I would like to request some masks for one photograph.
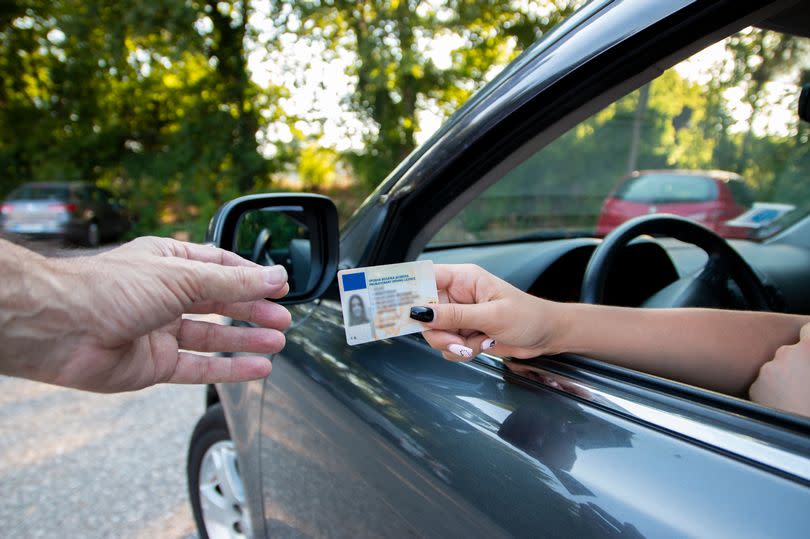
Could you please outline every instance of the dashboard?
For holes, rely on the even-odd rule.
[[[555,240],[473,245],[427,250],[418,258],[432,260],[436,263],[474,263],[530,294],[555,301],[572,302],[579,301],[581,285],[589,259],[601,240],[594,238],[576,238]],[[605,292],[605,303],[625,306],[637,306],[660,289],[681,278],[689,276],[703,267],[708,257],[703,251],[693,246],[666,238],[658,239],[643,237],[629,244],[617,260],[607,278]],[[810,250],[802,246],[775,243],[760,244],[744,241],[730,241],[732,245],[759,275],[784,312],[799,314],[810,314]]]

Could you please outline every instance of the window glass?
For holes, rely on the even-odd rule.
[[[645,173],[629,179],[620,186],[615,195],[617,199],[630,202],[653,203],[702,202],[717,200],[718,192],[717,185],[713,179],[704,176],[688,175],[672,173]]]
[[[809,124],[799,121],[797,106],[802,84],[810,83],[810,39],[750,27],[711,46],[664,72],[661,76],[596,113],[517,166],[479,196],[437,233],[431,244],[494,241],[524,237],[551,238],[581,235],[605,235],[629,218],[656,212],[673,213],[694,219],[726,237],[761,241],[783,229],[810,210],[810,181]]]
[[[10,200],[59,200],[61,201],[69,199],[69,190],[67,187],[53,186],[34,186],[28,185],[23,186],[12,192],[8,198]]]

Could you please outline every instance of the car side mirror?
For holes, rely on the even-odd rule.
[[[320,195],[289,193],[272,193],[246,196],[232,200],[220,207],[211,220],[206,236],[206,241],[262,265],[280,264],[287,270],[290,288],[289,294],[277,303],[290,304],[308,302],[322,295],[335,278],[339,256],[338,217],[335,205],[329,198]]]

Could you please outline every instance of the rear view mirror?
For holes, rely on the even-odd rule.
[[[206,241],[262,265],[280,264],[286,268],[289,277],[290,293],[278,302],[286,305],[310,301],[320,296],[331,283],[336,274],[339,253],[338,222],[336,207],[329,198],[317,195],[274,193],[241,197],[224,204],[216,213],[209,224]]]

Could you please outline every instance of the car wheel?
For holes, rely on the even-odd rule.
[[[95,248],[99,246],[101,242],[101,232],[98,223],[94,222],[89,222],[87,229],[86,242],[87,246]]]
[[[187,470],[189,493],[195,519],[201,539],[238,539],[251,537],[250,518],[245,498],[244,488],[238,465],[235,445],[230,436],[221,404],[216,404],[208,409],[196,426],[192,436],[188,455]]]

